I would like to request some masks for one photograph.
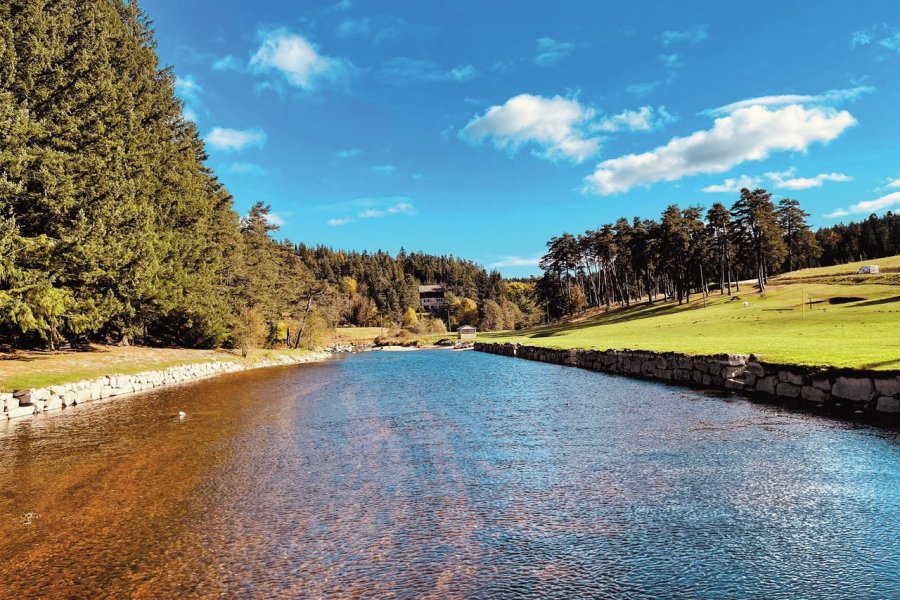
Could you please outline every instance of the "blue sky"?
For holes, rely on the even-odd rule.
[[[533,274],[547,238],[565,231],[580,232],[623,216],[657,217],[667,204],[732,204],[740,187],[757,185],[800,200],[818,226],[900,207],[900,2],[759,2],[726,8],[722,2],[448,2],[369,2],[354,0],[324,2],[209,0],[144,0],[143,5],[155,23],[161,59],[176,68],[179,94],[207,143],[210,165],[234,195],[241,213],[259,199],[271,204],[282,237],[347,249],[419,250],[467,257],[510,276]]]

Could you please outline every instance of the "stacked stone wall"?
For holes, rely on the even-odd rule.
[[[590,370],[701,387],[733,391],[764,399],[835,413],[884,417],[896,421],[900,413],[900,372],[808,367],[764,362],[757,357],[737,354],[697,355],[639,350],[563,350],[516,344],[495,344],[479,342],[474,345],[477,351],[562,365],[574,366]]]

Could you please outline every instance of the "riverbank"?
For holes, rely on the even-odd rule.
[[[861,275],[856,273],[861,263],[797,271],[772,278],[766,291],[760,294],[755,287],[743,285],[730,296],[715,293],[705,298],[694,294],[689,303],[663,302],[641,303],[608,311],[596,308],[552,325],[517,331],[478,334],[481,342],[514,343],[560,349],[632,349],[700,355],[735,353],[760,355],[767,362],[811,366],[825,365],[868,370],[900,370],[900,256],[871,261],[881,266],[881,274]]]
[[[136,393],[165,386],[207,378],[226,373],[271,367],[322,361],[333,356],[328,352],[290,351],[260,351],[259,355],[245,358],[224,353],[227,358],[221,358],[221,354],[210,351],[185,351],[173,350],[169,352],[200,352],[217,356],[215,360],[204,362],[201,357],[193,355],[187,357],[190,361],[162,368],[146,369],[147,361],[125,362],[132,369],[141,369],[133,373],[122,372],[75,380],[75,373],[83,373],[83,370],[68,371],[70,380],[46,385],[25,386],[0,393],[0,420],[21,418],[78,404]],[[66,371],[56,371],[51,381],[64,379]],[[148,351],[165,354],[166,350],[154,349],[143,349]],[[45,381],[46,377],[39,374],[36,381]],[[168,356],[168,360],[177,360],[176,356]],[[104,367],[95,365],[93,370]]]
[[[728,354],[710,355],[695,355],[637,350],[599,350],[573,349],[563,350],[517,344],[476,342],[475,351],[550,363],[578,367],[589,370],[685,385],[734,392],[780,404],[845,417],[872,420],[891,425],[900,425],[900,370],[886,371],[807,366],[766,362],[753,355]]]

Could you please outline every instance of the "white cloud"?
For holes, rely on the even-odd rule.
[[[648,132],[657,130],[667,123],[677,120],[669,113],[664,106],[660,106],[656,111],[650,106],[643,106],[636,110],[628,110],[604,118],[592,128],[600,131],[607,132],[629,131],[634,132]]]
[[[549,37],[541,37],[536,40],[536,53],[533,58],[533,62],[539,66],[550,66],[569,55],[576,49],[576,43],[557,41]]]
[[[206,143],[213,148],[227,152],[243,150],[244,148],[253,147],[261,148],[266,144],[267,136],[263,130],[254,128],[243,130],[239,130],[220,127],[215,127],[206,135]]]
[[[257,164],[249,162],[234,162],[229,165],[228,170],[231,174],[259,177],[268,175],[268,171],[263,167]]]
[[[315,46],[302,36],[291,32],[284,28],[263,33],[261,45],[251,59],[249,65],[252,71],[258,73],[279,72],[290,85],[309,91],[314,90],[322,81],[335,81],[344,75],[349,69],[349,63],[337,58],[330,57],[320,54]]]
[[[331,226],[340,226],[349,224],[357,220],[362,220],[383,218],[391,216],[404,215],[416,215],[415,207],[412,202],[404,198],[362,198],[342,204],[346,206],[368,205],[370,208],[365,208],[356,213],[355,216],[345,216],[328,220],[327,224]]]
[[[395,57],[382,64],[378,72],[383,79],[401,84],[423,81],[446,82],[462,82],[476,77],[480,74],[473,65],[461,65],[445,70],[432,61],[405,57]]]
[[[711,185],[704,187],[702,191],[708,193],[735,193],[745,188],[752,189],[759,187],[763,180],[759,177],[753,177],[742,175],[736,178],[728,178],[723,183]]]
[[[680,30],[668,30],[663,32],[660,36],[663,46],[669,46],[678,43],[689,43],[694,44],[705,40],[708,36],[708,25],[699,25]]]
[[[241,63],[233,56],[229,54],[213,62],[212,69],[216,71],[240,71],[242,67]]]
[[[727,115],[740,109],[752,106],[759,106],[776,107],[797,104],[812,105],[834,105],[844,102],[853,101],[864,95],[875,92],[876,88],[869,86],[859,86],[852,88],[831,90],[817,95],[776,95],[759,97],[736,102],[717,108],[709,110],[704,112],[713,115]]]
[[[539,266],[541,258],[539,257],[531,258],[515,256],[503,256],[498,260],[490,264],[489,267],[495,269],[505,267],[534,267]]]
[[[595,113],[591,108],[580,105],[577,101],[557,96],[549,98],[527,94],[521,94],[510,99],[502,105],[493,106],[482,115],[474,118],[460,131],[460,138],[477,145],[489,137],[497,148],[515,152],[527,144],[534,144],[542,148],[536,155],[552,160],[567,158],[581,163],[599,150],[600,138],[587,136],[586,129]]]
[[[849,207],[849,211],[853,213],[871,213],[895,207],[900,207],[900,192],[894,192],[872,200],[862,201]]]
[[[396,167],[393,165],[377,165],[371,167],[371,172],[382,175],[393,175],[396,171]]]
[[[188,75],[183,77],[176,77],[175,86],[175,94],[183,101],[183,115],[185,119],[196,122],[198,119],[201,108],[200,95],[203,91],[203,89],[192,75]]]
[[[766,173],[766,175],[774,184],[776,188],[795,190],[801,190],[820,187],[827,181],[840,182],[852,181],[852,177],[837,172],[819,174],[812,177],[792,177],[796,173],[796,169],[792,168],[782,172],[774,172]]]
[[[286,225],[286,221],[283,216],[273,212],[269,212],[266,218],[267,222],[272,225],[276,227],[282,227]]]
[[[883,187],[890,188],[900,188],[900,178],[896,178],[896,179],[889,180],[887,184]]]
[[[833,211],[824,215],[824,217],[829,218],[839,218],[849,216],[850,212],[844,209],[837,209]]]
[[[686,137],[677,137],[650,152],[627,155],[601,162],[594,173],[584,179],[584,190],[603,195],[625,192],[637,186],[648,185],[661,181],[674,181],[690,175],[705,173],[722,173],[743,162],[766,159],[772,152],[785,151],[805,152],[812,143],[826,143],[836,138],[847,128],[857,124],[850,112],[824,107],[807,108],[800,105],[790,105],[772,110],[764,106],[751,106],[737,109],[727,116],[716,118],[711,129],[698,131]]]
[[[399,202],[384,209],[367,209],[361,212],[357,215],[359,219],[381,218],[392,215],[405,214],[415,214],[415,208],[411,203],[405,202]]]
[[[371,19],[366,18],[360,19],[349,19],[344,21],[339,24],[335,31],[335,36],[341,38],[368,37],[371,33]]]
[[[854,31],[851,36],[850,47],[852,49],[858,46],[867,46],[877,41],[878,45],[889,50],[900,53],[900,29],[890,26],[884,23],[881,23],[866,29]]]

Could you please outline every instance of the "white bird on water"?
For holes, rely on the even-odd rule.
[[[185,412],[181,411],[179,411],[178,416],[180,419],[184,419],[187,416]]]

